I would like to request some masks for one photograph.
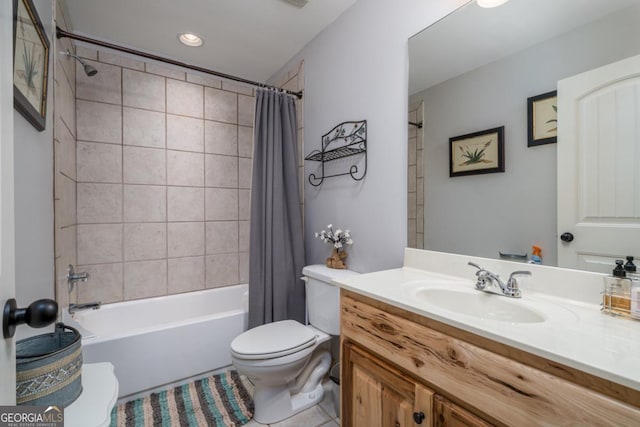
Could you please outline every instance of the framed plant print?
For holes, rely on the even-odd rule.
[[[553,143],[557,143],[557,91],[554,91],[528,98],[527,102],[528,120],[528,147]]]
[[[13,52],[14,108],[22,114],[37,130],[41,131],[45,129],[46,123],[47,90],[49,60],[49,41],[46,35],[42,24],[33,4],[32,0],[13,0]]]
[[[505,171],[504,158],[504,126],[450,138],[449,143],[450,177],[480,174],[496,173]]]

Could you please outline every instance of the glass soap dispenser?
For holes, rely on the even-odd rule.
[[[634,257],[632,256],[627,256],[626,258],[627,262],[625,263],[624,268],[627,277],[633,280],[640,280],[640,274],[638,274],[636,266],[633,261],[634,261]]]
[[[604,278],[605,291],[604,308],[606,312],[628,316],[631,311],[631,279],[626,277],[626,272],[623,266],[624,260],[616,260],[616,266],[613,270],[611,275]]]
[[[631,317],[636,319],[640,319],[640,274],[637,273],[637,269],[634,263],[633,264],[634,258],[633,256],[626,256],[627,261],[624,267],[627,278],[629,278],[631,282],[630,287],[630,311]]]

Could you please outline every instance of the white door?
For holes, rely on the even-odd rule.
[[[13,114],[12,37],[12,1],[0,1],[0,310],[4,307],[6,300],[15,296],[14,280],[15,274],[14,217],[13,194],[14,190],[13,167]],[[14,339],[4,339],[0,334],[0,405],[15,405],[15,344]]]
[[[584,269],[592,271],[611,272],[615,260],[630,255],[640,258],[640,56],[635,56],[562,80],[558,84],[558,265],[562,267]]]

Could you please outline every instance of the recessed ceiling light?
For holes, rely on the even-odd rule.
[[[499,6],[507,2],[509,0],[477,0],[477,2],[480,7],[487,8],[491,8]]]
[[[180,42],[187,46],[192,47],[198,47],[203,45],[203,41],[202,38],[195,34],[191,33],[183,33],[178,35],[178,38]]]

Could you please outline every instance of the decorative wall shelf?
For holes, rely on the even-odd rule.
[[[308,179],[310,184],[314,186],[319,186],[326,178],[349,175],[356,181],[360,181],[365,177],[367,168],[366,141],[366,131],[367,120],[361,121],[352,121],[344,122],[336,126],[330,131],[322,136],[322,150],[315,150],[308,155],[305,160],[321,162],[321,174],[319,178],[313,173],[309,175]],[[364,155],[364,169],[360,175],[358,166],[355,163],[351,164],[347,172],[325,175],[325,163],[357,155]]]

